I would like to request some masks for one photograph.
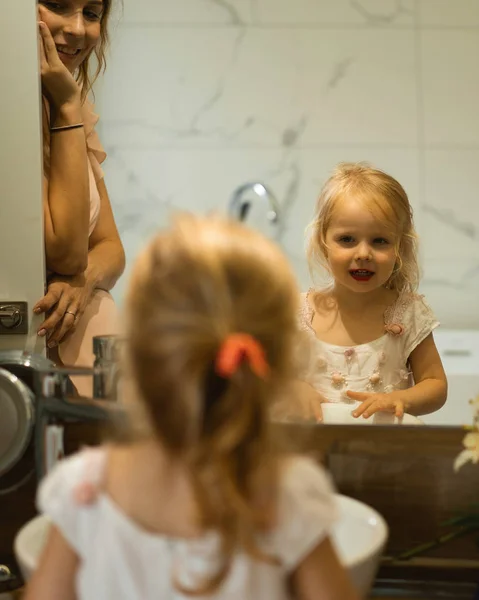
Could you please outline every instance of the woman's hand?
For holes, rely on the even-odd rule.
[[[401,397],[397,392],[385,393],[369,393],[348,391],[347,396],[354,400],[360,401],[362,404],[355,409],[352,414],[355,417],[363,416],[363,418],[367,418],[377,412],[383,412],[394,413],[397,418],[404,416],[405,408],[404,402]]]
[[[55,347],[73,333],[78,324],[93,293],[95,287],[88,282],[84,274],[72,276],[71,277],[55,276],[49,281],[46,295],[35,305],[34,310],[35,314],[46,313],[47,317],[38,330],[38,335],[42,337],[47,336],[47,344],[49,348]]]
[[[40,37],[39,44],[41,78],[43,91],[49,100],[52,106],[57,110],[70,105],[80,107],[81,101],[80,89],[72,74],[62,62],[59,56],[52,36],[48,27],[44,22],[40,21],[39,24]]]

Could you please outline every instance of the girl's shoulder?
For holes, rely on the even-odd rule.
[[[101,484],[107,459],[107,448],[103,446],[95,448],[85,449],[58,462],[52,470],[41,482],[37,492],[37,506],[40,512],[48,516],[53,523],[57,526],[75,551],[82,555],[88,535],[96,526],[95,518],[99,515],[77,495],[83,492],[86,484],[95,489]]]
[[[396,299],[385,311],[385,325],[395,324],[399,324],[404,327],[413,325],[425,320],[435,320],[434,312],[427,301],[424,295],[413,292],[402,292]]]
[[[439,326],[439,322],[424,295],[412,292],[406,292],[399,295],[395,303],[390,306],[386,311],[385,316],[385,324],[386,332],[395,337],[402,339],[405,350],[406,357],[430,334]]]
[[[291,456],[283,461],[281,471],[277,524],[269,542],[274,543],[271,549],[288,571],[294,569],[301,561],[322,539],[328,535],[334,522],[338,518],[333,485],[329,476],[323,468],[311,459],[303,456]]]

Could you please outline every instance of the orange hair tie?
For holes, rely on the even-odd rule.
[[[259,377],[264,379],[268,376],[270,369],[265,356],[264,350],[260,343],[252,336],[248,334],[236,333],[238,334],[230,334],[224,341],[218,353],[215,365],[217,374],[225,378],[230,378],[237,370],[242,361],[246,359],[249,363],[251,370]]]

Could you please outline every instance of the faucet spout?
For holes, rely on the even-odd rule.
[[[37,370],[35,374],[35,383],[36,411],[34,441],[36,469],[38,480],[42,479],[46,473],[46,462],[45,433],[48,426],[53,423],[82,422],[108,422],[112,420],[121,421],[125,416],[125,410],[120,402],[112,402],[111,400],[82,397],[75,395],[70,379],[70,375],[99,376],[103,375],[103,367],[85,368],[63,368],[52,366]]]
[[[231,217],[243,222],[247,220],[254,205],[259,203],[266,204],[267,212],[266,216],[269,222],[275,225],[279,223],[281,212],[281,208],[277,199],[270,189],[264,184],[260,182],[249,182],[240,186],[234,191],[229,204],[228,213]]]

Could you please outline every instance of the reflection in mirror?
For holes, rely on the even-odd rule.
[[[310,270],[314,275],[318,270],[325,281],[301,297],[299,323],[310,345],[309,357],[299,377],[317,391],[316,403],[336,403],[350,405],[349,413],[356,419],[369,419],[378,413],[389,413],[401,419],[405,413],[416,415],[428,414],[442,407],[446,399],[447,382],[433,338],[433,332],[438,325],[436,317],[424,298],[416,293],[419,282],[417,238],[408,196],[401,184],[391,176],[364,163],[341,163],[325,183],[317,201],[310,229],[307,253]]]
[[[262,182],[252,182],[241,185],[234,191],[229,203],[228,210],[228,214],[234,219],[236,219],[260,231],[265,235],[274,239],[279,236],[281,224],[281,209],[278,201],[272,192]]]
[[[479,135],[477,115],[478,85],[471,79],[478,42],[469,29],[479,23],[479,8],[469,3],[400,2],[298,2],[263,0],[248,2],[208,3],[200,9],[189,0],[125,0],[123,15],[114,30],[106,75],[96,91],[96,106],[102,118],[97,128],[110,159],[104,164],[116,216],[129,264],[152,229],[165,222],[171,209],[189,209],[202,212],[226,207],[236,188],[249,181],[261,182],[277,196],[281,209],[280,243],[294,266],[300,286],[305,292],[311,284],[304,252],[304,231],[311,218],[318,193],[338,162],[366,161],[392,175],[404,187],[412,206],[420,244],[421,282],[419,289],[441,325],[433,334],[449,381],[449,397],[443,409],[420,417],[426,423],[458,424],[471,422],[468,400],[479,391],[476,350],[479,346],[477,243],[477,210],[473,200],[477,183]],[[121,304],[126,277],[112,293]]]

